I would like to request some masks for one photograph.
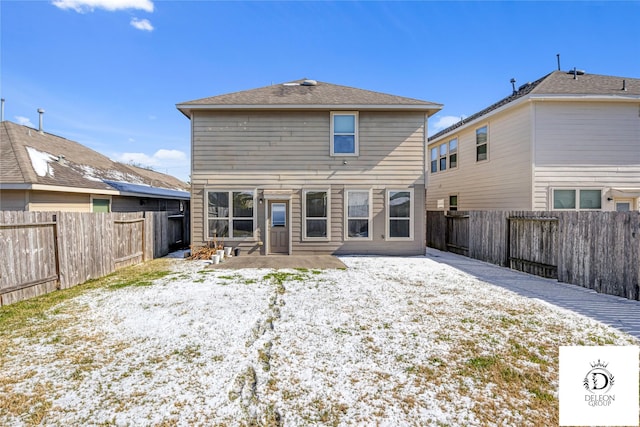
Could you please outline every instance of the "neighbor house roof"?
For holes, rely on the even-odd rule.
[[[0,125],[0,189],[54,189],[78,192],[93,192],[105,194],[120,194],[170,198],[189,199],[188,185],[175,177],[113,161],[107,157],[76,142],[48,133],[4,120]]]
[[[559,71],[554,71],[533,82],[522,85],[510,95],[482,110],[429,137],[429,142],[436,139],[512,103],[517,100],[527,97],[534,99],[539,98],[553,97],[559,99],[577,98],[588,99],[640,99],[640,79],[591,74]]]
[[[360,89],[312,80],[303,79],[295,81],[200,99],[177,104],[177,108],[188,117],[191,111],[201,109],[332,109],[336,108],[347,109],[405,110],[422,111],[432,114],[441,109],[442,105],[426,101]]]

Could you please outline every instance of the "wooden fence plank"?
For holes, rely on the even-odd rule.
[[[508,266],[508,259],[512,258],[511,267],[547,277],[557,277],[558,281],[576,284],[602,292],[633,299],[640,299],[640,212],[537,211],[533,212],[511,211],[474,211],[463,213],[468,215],[468,256],[491,263]],[[427,216],[427,246],[446,251],[448,243],[457,247],[464,246],[462,224],[459,220],[451,220],[448,227],[442,211],[428,211]]]

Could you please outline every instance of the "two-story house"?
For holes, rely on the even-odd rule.
[[[425,155],[427,119],[443,106],[434,103],[306,79],[181,103],[176,106],[191,122],[192,176],[192,245],[201,246],[214,239],[241,248],[242,253],[258,255],[283,254],[423,254],[425,250],[425,188],[426,166]]]
[[[429,138],[428,146],[429,166],[427,197],[427,210],[640,210],[640,79],[556,71],[533,82],[514,88],[511,95]]]

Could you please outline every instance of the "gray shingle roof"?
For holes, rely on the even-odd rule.
[[[113,161],[107,157],[78,143],[61,137],[7,121],[3,121],[0,125],[0,184],[37,184],[100,190],[118,190],[105,181],[115,181],[174,190],[189,191],[188,185],[174,177],[153,171],[149,171]],[[44,165],[46,173],[37,170],[37,165]],[[188,194],[183,195],[188,198]]]
[[[279,107],[300,108],[351,106],[369,106],[374,107],[389,106],[395,109],[403,107],[408,109],[431,110],[439,110],[442,106],[436,103],[350,87],[315,81],[315,84],[304,84],[305,80],[301,79],[296,81],[210,97],[181,103],[176,106],[185,114],[193,108],[204,107],[213,109],[233,106],[240,108],[262,108],[266,107],[275,108]]]
[[[574,75],[564,71],[554,71],[533,82],[521,86],[515,93],[464,119],[430,137],[429,141],[433,140],[483,116],[514,101],[527,95],[546,96],[640,96],[640,79],[591,74]],[[623,79],[626,90],[622,90],[623,86]]]

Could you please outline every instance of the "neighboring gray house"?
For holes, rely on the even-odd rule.
[[[189,212],[190,196],[187,184],[174,177],[154,171],[116,162],[76,142],[40,130],[3,120],[0,124],[0,210],[36,211],[114,212],[167,211],[175,227],[183,230],[181,234],[188,238],[189,232]],[[188,243],[185,239],[182,244]]]
[[[640,210],[640,79],[555,71],[534,82],[523,85],[511,95],[429,138],[429,169],[427,195],[427,210]]]
[[[191,120],[192,177],[192,244],[200,247],[213,240],[224,240],[225,244],[242,248],[243,252],[257,255],[334,253],[423,254],[425,249],[425,155],[427,118],[442,108],[440,104],[310,80],[299,80],[251,90],[180,103],[176,107]]]

